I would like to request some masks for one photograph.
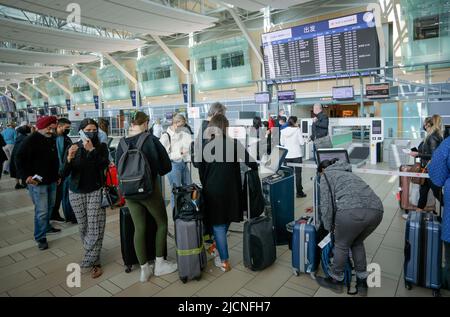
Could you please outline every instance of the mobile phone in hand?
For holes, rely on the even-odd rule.
[[[86,134],[85,134],[83,130],[80,130],[79,133],[80,137],[83,142],[86,142],[88,139],[89,141],[89,139]]]
[[[37,182],[41,183],[43,179],[42,177],[36,174],[36,175],[33,176],[32,179],[33,180]]]

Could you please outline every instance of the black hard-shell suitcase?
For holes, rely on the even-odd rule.
[[[134,244],[134,224],[128,207],[122,207],[120,210],[120,229],[121,251],[125,267],[125,272],[129,273],[131,271],[133,264],[138,264],[138,260],[136,254]],[[157,227],[156,223],[153,217],[148,213],[146,214],[147,230],[146,236],[147,238],[146,244],[147,248],[147,256],[149,261],[154,260],[156,251],[155,248],[156,233]],[[165,256],[167,256],[167,245],[166,247]]]

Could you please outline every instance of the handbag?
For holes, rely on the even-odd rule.
[[[429,161],[425,167],[421,167],[421,163],[415,163],[411,168],[410,172],[413,173],[427,173],[427,167],[429,163]],[[419,177],[413,177],[412,176],[411,181],[413,184],[417,184],[422,186],[425,182],[425,178]]]
[[[102,197],[101,208],[107,208],[109,207],[114,208],[119,202],[120,204],[120,197],[116,186],[112,185],[114,184],[111,173],[110,172],[108,168],[106,171],[106,175],[107,179],[104,186],[102,188]]]

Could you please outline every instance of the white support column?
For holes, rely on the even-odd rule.
[[[15,103],[17,103],[17,101],[13,98],[12,98],[6,94],[2,92],[0,92],[0,95],[4,96],[8,99]]]
[[[186,81],[188,92],[187,90],[188,107],[192,106],[191,85],[191,75],[189,71],[185,66],[175,55],[165,43],[156,35],[151,35],[152,37],[163,50],[171,59],[186,76]]]
[[[227,4],[217,0],[213,0],[213,2],[215,2],[221,5],[227,9],[227,10],[233,18],[249,44],[261,64],[264,65],[264,61],[260,51],[251,38],[249,33],[246,27],[239,17],[234,8]]]
[[[8,85],[7,87],[21,95],[28,101],[31,103],[32,100],[31,97],[30,97],[22,92],[15,88],[11,85]]]
[[[138,108],[140,106],[139,99],[139,85],[137,79],[132,75],[119,63],[111,56],[107,53],[102,53],[103,56],[112,64],[129,80],[134,84],[136,93],[136,102]],[[100,106],[99,104],[99,108],[100,110]]]
[[[70,99],[74,98],[72,93],[69,89],[59,82],[54,78],[49,76],[50,75],[44,74],[43,75],[51,81],[53,82],[61,89],[66,93],[69,95]]]
[[[46,98],[48,99],[49,97],[49,95],[45,92],[39,88],[34,84],[30,83],[29,81],[25,80],[24,82],[35,90],[37,91]]]

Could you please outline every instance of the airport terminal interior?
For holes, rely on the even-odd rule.
[[[48,249],[40,250],[35,239],[35,208],[28,189],[17,187],[16,179],[10,176],[10,159],[2,165],[0,184],[0,297],[212,297],[353,297],[345,291],[338,294],[318,284],[316,277],[324,273],[319,264],[315,273],[293,268],[293,250],[286,224],[305,216],[314,217],[307,209],[317,205],[317,151],[314,139],[317,103],[328,118],[327,134],[331,143],[321,155],[340,152],[351,165],[354,173],[367,183],[384,205],[383,220],[364,241],[367,263],[374,264],[377,284],[368,288],[368,297],[450,297],[449,285],[445,285],[445,254],[442,240],[438,244],[436,269],[420,268],[421,273],[439,276],[439,285],[410,284],[405,241],[419,197],[402,199],[412,188],[411,175],[401,168],[416,161],[410,154],[426,137],[426,117],[440,115],[443,140],[450,134],[450,0],[147,0],[97,1],[38,0],[34,1],[0,0],[0,130],[7,141],[7,129],[40,125],[48,115],[71,120],[70,140],[80,141],[79,127],[84,118],[106,119],[109,151],[113,156],[122,138],[128,137],[137,111],[146,113],[151,128],[158,122],[165,132],[181,114],[192,129],[194,141],[215,102],[225,105],[229,124],[228,137],[235,139],[250,151],[254,145],[251,131],[255,116],[278,127],[280,119],[296,116],[301,141],[303,198],[296,194],[293,168],[261,160],[259,169],[266,216],[273,220],[276,260],[263,269],[253,270],[245,260],[245,221],[231,223],[227,234],[230,270],[225,272],[215,265],[214,256],[209,255],[200,279],[182,281],[178,272],[150,277],[147,282],[140,282],[140,268],[137,262],[130,271],[124,265],[119,206],[107,207],[105,229],[100,259],[103,274],[93,279],[91,272],[82,271],[79,288],[68,283],[68,264],[80,263],[84,253],[77,222],[49,222],[62,231],[47,235]],[[176,244],[176,228],[170,201],[172,187],[165,175],[161,181],[168,221],[167,260],[175,262],[183,256]],[[430,191],[427,203],[432,211],[444,213],[444,209]],[[193,183],[200,185],[199,169],[188,163]],[[3,148],[8,160],[13,146],[6,142]],[[405,191],[402,179],[409,179]],[[355,273],[350,288],[355,289]],[[273,148],[270,158],[276,161]]]

